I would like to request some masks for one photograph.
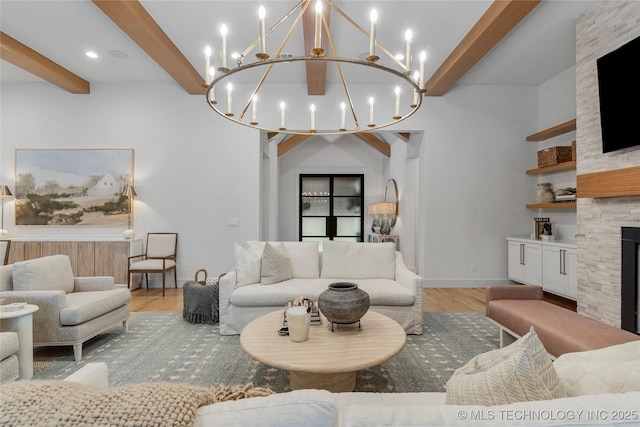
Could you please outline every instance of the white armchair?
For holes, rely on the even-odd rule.
[[[69,257],[65,255],[53,255],[0,267],[0,297],[6,298],[6,303],[21,302],[37,305],[40,309],[33,314],[33,334],[34,346],[54,346],[73,345],[75,361],[80,361],[82,357],[82,343],[122,323],[125,333],[130,313],[130,292],[125,288],[115,288],[113,277],[80,277],[74,278]]]

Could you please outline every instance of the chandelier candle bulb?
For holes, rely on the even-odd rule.
[[[311,104],[310,109],[310,118],[311,122],[310,129],[311,131],[315,131],[315,108],[316,108],[314,104]]]
[[[411,105],[412,109],[413,108],[417,107],[419,99],[420,92],[416,90],[414,90],[414,94],[413,101]],[[414,80],[418,81],[420,77],[418,72],[415,72],[413,78],[414,76]]]
[[[423,51],[420,53],[419,72],[419,80],[418,84],[421,90],[423,90],[424,82],[424,69],[426,58],[426,53],[427,52]]]
[[[286,129],[285,124],[285,104],[286,103],[282,102],[280,104],[281,115],[280,113],[280,130],[282,130]]]
[[[259,47],[261,53],[266,53],[266,47],[265,24],[265,8],[261,5],[258,10],[259,20]]]
[[[252,124],[257,124],[257,95],[254,95],[252,98]]]
[[[223,24],[220,29],[221,37],[221,49],[220,53],[221,59],[221,68],[225,70],[227,69],[226,48],[226,40],[228,31],[227,26]]]
[[[227,84],[227,114],[228,116],[232,116],[232,90],[233,88],[231,83]]]
[[[374,123],[374,99],[375,98],[371,97],[369,99],[369,110],[370,122],[369,126],[371,127],[375,126]]]
[[[374,8],[371,12],[370,17],[371,22],[370,43],[370,50],[369,48],[370,53],[370,57],[375,57],[376,35],[377,12]]]
[[[208,86],[210,84],[212,80],[212,76],[210,71],[211,67],[210,60],[212,52],[211,53],[211,49],[208,45],[205,49],[205,72],[206,70],[205,81]]]
[[[400,87],[397,86],[395,89],[395,112],[394,119],[400,118],[399,110],[400,108]]]
[[[323,1],[319,0],[316,2],[315,9],[316,14],[315,19],[315,41],[314,46],[317,50],[321,48],[322,21],[322,2]]]
[[[406,45],[406,58],[405,56],[406,64],[406,69],[408,73],[411,69],[411,54],[412,36],[412,32],[409,28],[405,33]]]
[[[341,114],[340,129],[342,131],[346,130],[346,107],[345,103],[341,103],[340,106],[341,110]]]

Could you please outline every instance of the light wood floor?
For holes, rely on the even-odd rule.
[[[423,292],[423,309],[430,312],[449,311],[453,312],[470,311],[485,311],[485,288],[425,288]],[[161,289],[153,288],[149,289],[144,288],[131,291],[131,311],[135,312],[160,311],[183,311],[183,294],[181,288],[166,288],[166,297],[162,297]],[[545,300],[572,310],[576,311],[576,303],[550,294],[545,294]]]

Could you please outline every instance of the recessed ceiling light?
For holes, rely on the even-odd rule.
[[[85,53],[87,57],[94,59],[98,58],[98,54],[92,51],[88,51]]]
[[[127,59],[129,55],[124,52],[117,50],[109,50],[108,53],[111,56],[118,59]]]

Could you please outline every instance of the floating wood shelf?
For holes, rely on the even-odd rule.
[[[540,175],[550,173],[563,171],[570,170],[575,170],[576,166],[576,161],[570,161],[566,162],[559,163],[555,165],[539,168],[527,170],[526,173],[528,175]]]
[[[576,202],[559,202],[557,203],[553,203],[531,204],[527,204],[526,207],[528,209],[561,209],[576,208]]]
[[[577,177],[577,198],[596,198],[611,197],[634,196],[640,195],[640,165],[632,167],[579,175]]]
[[[576,118],[566,122],[547,129],[541,131],[526,137],[526,141],[533,141],[537,142],[546,140],[559,135],[573,131],[575,131],[577,127],[576,122]]]

